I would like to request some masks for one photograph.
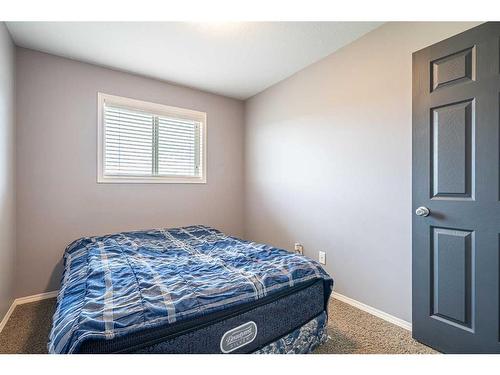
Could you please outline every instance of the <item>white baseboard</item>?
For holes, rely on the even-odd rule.
[[[338,300],[348,304],[361,310],[371,314],[384,320],[410,331],[412,330],[412,325],[411,323],[382,311],[358,301],[348,297],[336,292],[332,292],[332,297]]]
[[[14,310],[16,305],[15,304],[15,300],[11,305],[3,318],[0,323],[0,334],[7,323],[7,322]]]
[[[34,295],[25,297],[18,298],[14,300],[14,304],[17,306],[18,305],[39,301],[46,299],[57,297],[58,291],[50,291],[52,292],[48,292]]]
[[[336,292],[333,292],[332,297],[359,309],[362,310],[407,330],[411,331],[412,327],[411,323],[396,317],[377,309],[353,299]],[[56,297],[59,291],[48,292],[39,294],[15,299],[9,309],[0,323],[0,332],[2,331],[16,306],[24,304],[43,300]]]
[[[30,296],[18,298],[14,300],[7,312],[3,318],[0,323],[0,331],[1,333],[7,322],[12,314],[16,306],[24,304],[43,300],[56,297],[59,291],[52,291],[48,292]]]

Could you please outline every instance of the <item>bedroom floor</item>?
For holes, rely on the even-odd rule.
[[[410,333],[403,329],[342,302],[332,299],[329,306],[330,313],[329,326],[329,335],[331,339],[315,351],[319,354],[336,354],[340,353],[365,354],[373,353],[386,354],[425,354],[436,353],[435,351],[413,340]],[[46,345],[55,306],[55,299],[48,299],[43,301],[17,306],[0,335],[0,353],[47,353]]]

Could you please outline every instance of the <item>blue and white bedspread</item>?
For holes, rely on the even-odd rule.
[[[50,353],[73,353],[82,342],[90,338],[112,339],[143,330],[197,317],[241,304],[257,300],[265,296],[314,279],[323,279],[326,286],[325,296],[330,294],[333,281],[318,263],[306,257],[293,254],[288,251],[227,236],[217,230],[204,226],[191,226],[182,228],[127,232],[97,237],[85,237],[74,242],[67,247],[64,257],[64,271],[48,347]]]

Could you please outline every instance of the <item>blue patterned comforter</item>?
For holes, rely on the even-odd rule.
[[[50,353],[73,353],[82,342],[90,338],[112,339],[145,329],[164,325],[204,315],[234,306],[257,300],[265,296],[313,279],[323,279],[327,287],[324,295],[329,296],[333,281],[320,265],[306,257],[293,254],[288,251],[227,236],[217,230],[204,226],[191,226],[182,228],[127,232],[97,237],[85,237],[74,242],[67,247],[64,257],[64,271],[48,346]]]

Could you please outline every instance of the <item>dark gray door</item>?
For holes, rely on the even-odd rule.
[[[419,341],[443,352],[456,353],[500,352],[499,301],[500,197],[499,176],[500,50],[500,23],[487,23],[417,52],[413,56],[413,279],[413,337]]]

